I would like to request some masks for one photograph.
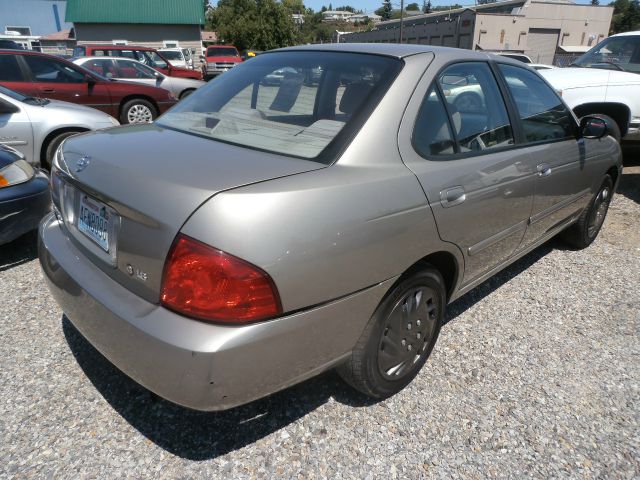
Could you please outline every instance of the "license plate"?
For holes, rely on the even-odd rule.
[[[106,205],[84,194],[81,194],[79,206],[77,225],[78,230],[83,233],[101,247],[105,252],[109,252],[109,234],[110,230],[109,226],[112,215]]]

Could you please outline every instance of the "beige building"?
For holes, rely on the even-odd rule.
[[[403,43],[414,43],[455,47],[479,50],[525,53],[535,63],[552,63],[557,53],[580,51],[597,43],[608,35],[614,7],[576,4],[565,0],[509,0],[466,8],[409,17],[403,21]],[[379,23],[371,32],[357,32],[340,36],[341,42],[360,42],[395,43],[400,42],[400,19]]]

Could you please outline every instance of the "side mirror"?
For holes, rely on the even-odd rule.
[[[17,113],[21,110],[17,106],[13,104],[2,99],[0,99],[0,114],[10,114]]]
[[[85,81],[90,85],[88,86],[92,86],[96,84],[96,81],[92,76],[88,75],[86,76],[85,77]]]
[[[598,139],[604,137],[608,132],[608,128],[607,124],[605,120],[596,116],[584,116],[580,121],[580,133],[583,138],[592,139]]]

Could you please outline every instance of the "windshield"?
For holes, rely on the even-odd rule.
[[[234,48],[222,48],[218,47],[212,48],[210,47],[207,51],[207,56],[209,57],[224,56],[238,56],[238,51]]]
[[[0,93],[1,93],[13,99],[22,102],[30,98],[19,93],[0,85]]]
[[[193,134],[250,148],[329,163],[350,135],[361,126],[402,67],[401,60],[381,56],[351,53],[298,51],[294,52],[281,52],[262,55],[227,72],[196,91],[160,118],[157,124]]]
[[[584,67],[616,69],[636,73],[640,73],[640,35],[638,36],[629,36],[611,37],[607,38],[573,62],[574,65]]]
[[[170,61],[173,60],[183,60],[182,53],[179,51],[171,51],[163,50],[161,52],[164,57],[165,58]]]

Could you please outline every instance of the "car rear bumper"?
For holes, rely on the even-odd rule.
[[[37,229],[41,220],[51,209],[51,200],[48,183],[48,176],[40,170],[33,179],[23,184],[5,188],[0,191],[0,245],[7,243],[30,231]]]
[[[270,321],[244,326],[221,326],[188,319],[138,297],[114,281],[88,261],[66,234],[65,228],[52,213],[42,221],[39,233],[39,257],[46,279],[55,298],[67,316],[84,337],[117,367],[139,383],[172,402],[198,410],[221,410],[249,402],[299,382],[333,366],[345,359],[352,349],[380,300],[392,283],[393,279],[327,304]]]

